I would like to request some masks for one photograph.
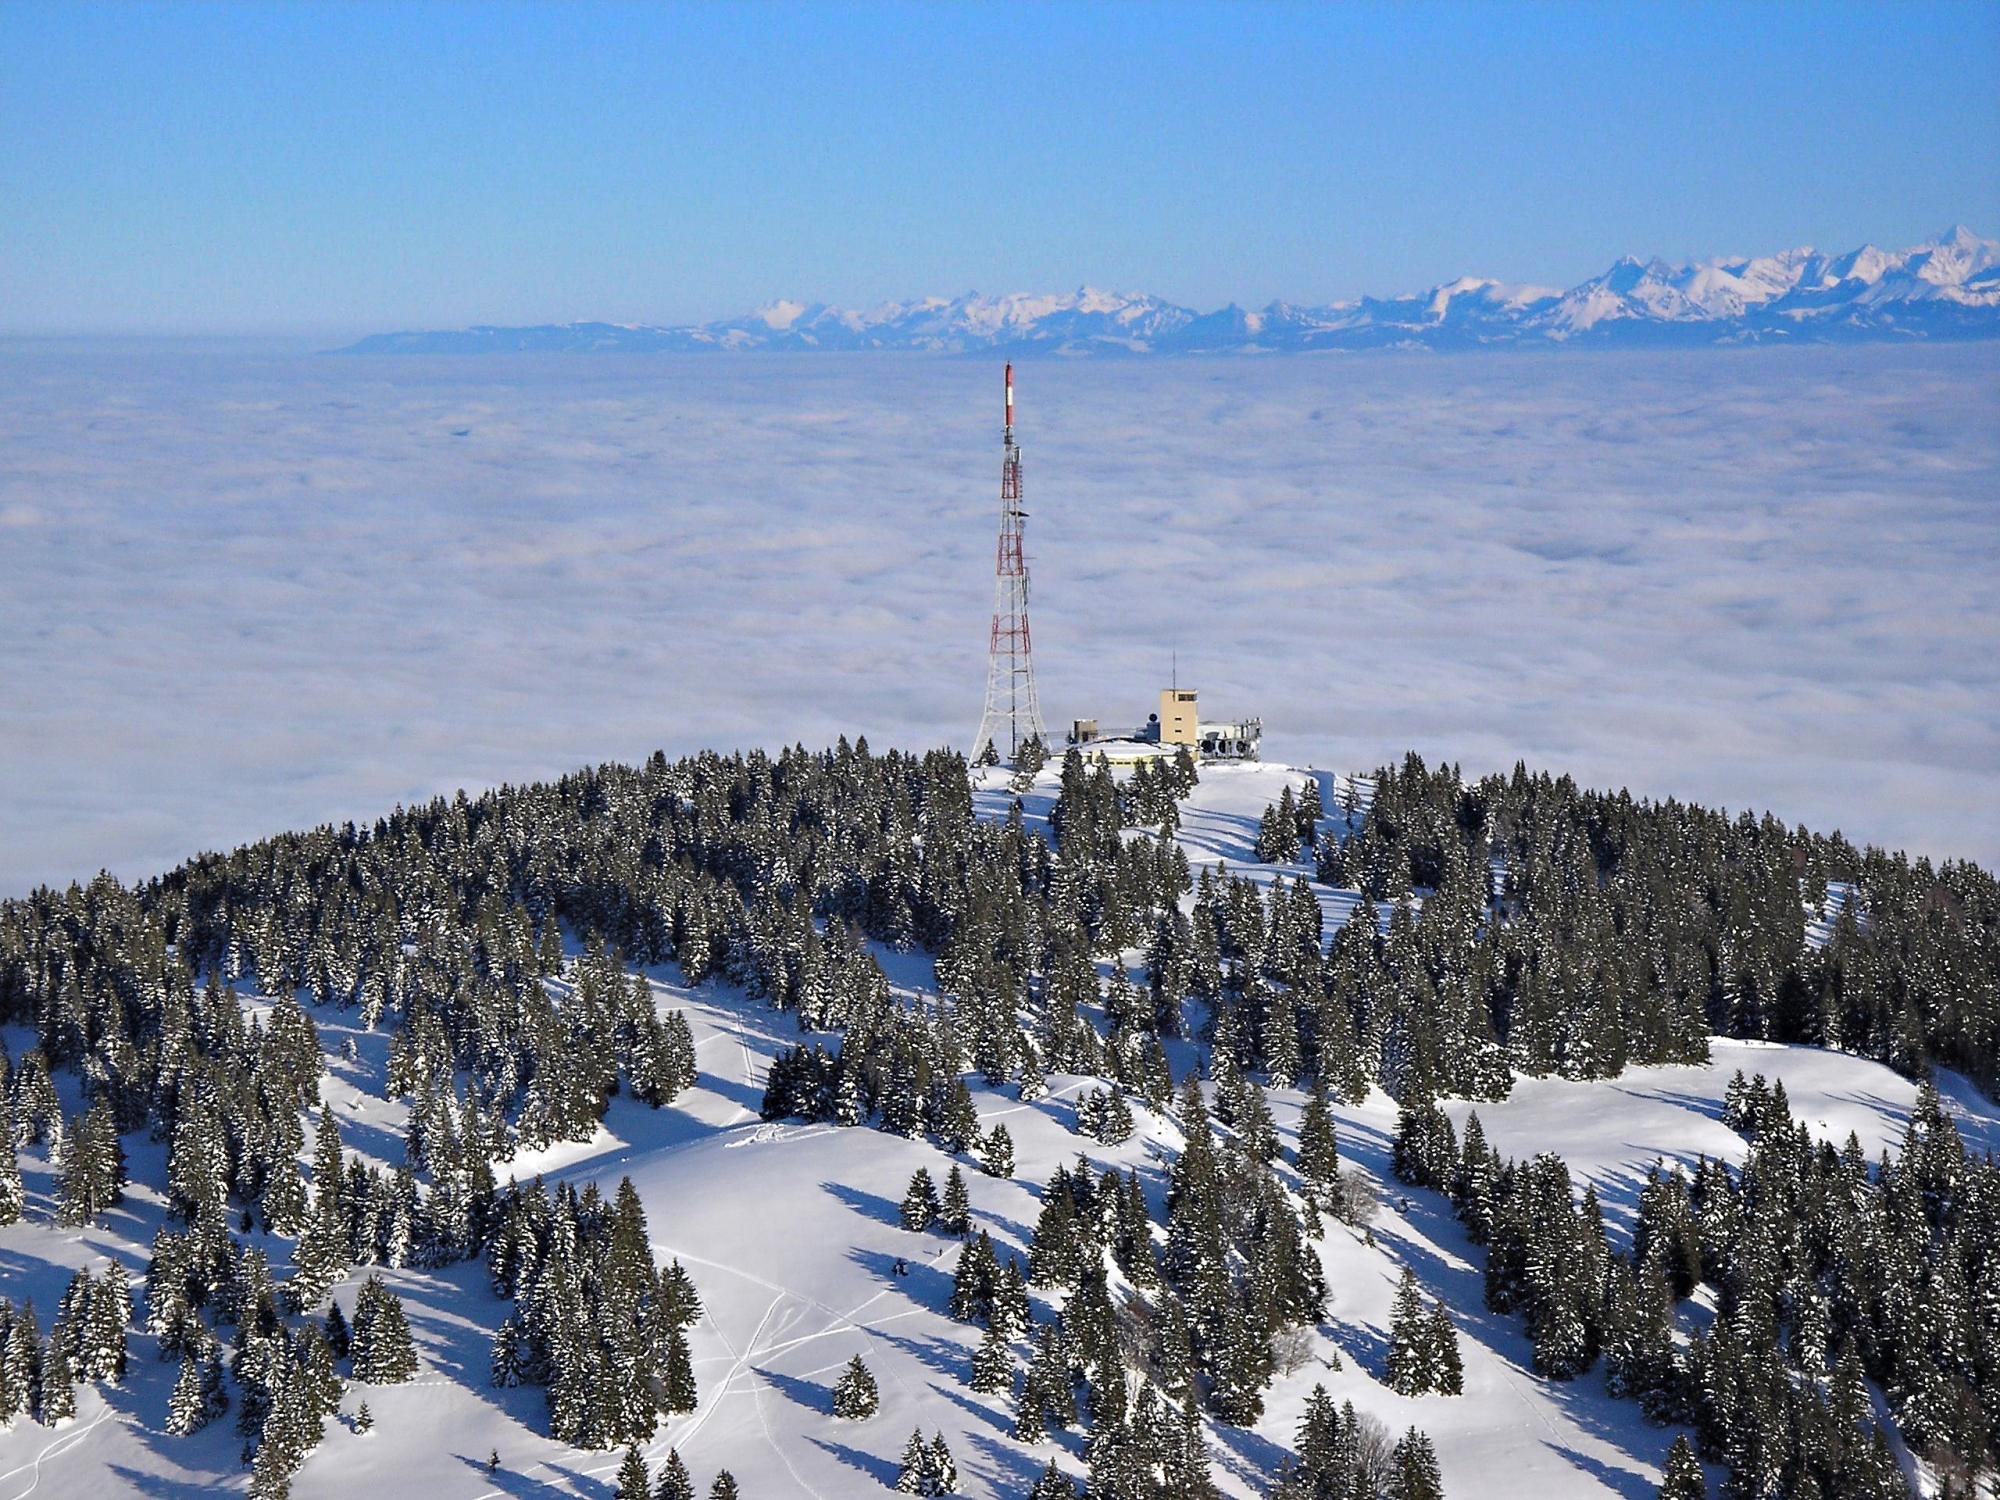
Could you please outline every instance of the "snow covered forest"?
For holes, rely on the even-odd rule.
[[[1058,1497],[1613,1495],[1970,1496],[2000,1465],[2000,1183],[1987,1153],[1999,1137],[2000,886],[1977,865],[1911,859],[1758,818],[1597,793],[1527,769],[1474,781],[1411,757],[1366,776],[1173,760],[1119,774],[1076,755],[1013,769],[842,743],[827,752],[663,757],[270,839],[128,887],[109,877],[0,904],[0,1266],[0,1481],[7,1493],[639,1495],[941,1494]]]

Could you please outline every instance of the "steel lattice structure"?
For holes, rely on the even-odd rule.
[[[989,651],[984,710],[972,744],[975,757],[981,755],[990,743],[1005,760],[1016,760],[1021,745],[1032,738],[1048,743],[1034,683],[1029,615],[1029,576],[1025,554],[1020,452],[1014,437],[1011,363],[1006,368],[999,534],[996,555],[995,600],[989,636]]]

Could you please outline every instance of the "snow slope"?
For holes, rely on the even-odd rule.
[[[659,1112],[619,1098],[595,1139],[511,1164],[612,1188],[628,1174],[643,1196],[657,1257],[681,1259],[704,1297],[705,1315],[692,1334],[701,1405],[664,1426],[651,1452],[678,1447],[703,1491],[717,1468],[730,1468],[747,1498],[885,1494],[912,1426],[945,1433],[969,1497],[1020,1496],[1050,1456],[1081,1474],[1078,1436],[1030,1450],[1012,1441],[1009,1403],[966,1388],[974,1330],[946,1316],[955,1243],[898,1229],[896,1206],[916,1166],[941,1179],[950,1163],[935,1146],[864,1129],[760,1121],[755,1114],[770,1057],[796,1037],[791,1021],[725,987],[686,988],[670,970],[651,973],[660,1006],[684,1010],[696,1035],[700,1083]],[[1396,1107],[1383,1095],[1337,1111],[1343,1163],[1383,1184],[1383,1208],[1369,1235],[1335,1224],[1320,1245],[1331,1289],[1329,1316],[1270,1394],[1256,1430],[1209,1429],[1217,1480],[1228,1495],[1258,1494],[1281,1459],[1305,1398],[1316,1382],[1397,1430],[1415,1422],[1435,1438],[1449,1494],[1514,1500],[1649,1495],[1672,1435],[1604,1394],[1596,1372],[1567,1385],[1535,1378],[1521,1327],[1482,1308],[1477,1256],[1440,1199],[1392,1184],[1386,1166]],[[540,1390],[493,1390],[485,1380],[491,1334],[505,1310],[476,1264],[385,1273],[406,1300],[422,1358],[418,1379],[398,1388],[351,1387],[343,1411],[368,1401],[377,1422],[365,1437],[335,1423],[293,1481],[297,1497],[608,1495],[619,1455],[570,1450],[547,1439]],[[1706,1153],[1740,1160],[1744,1143],[1718,1123],[1722,1093],[1736,1068],[1784,1080],[1795,1111],[1837,1140],[1853,1129],[1869,1152],[1896,1142],[1916,1089],[1872,1062],[1804,1049],[1718,1041],[1706,1067],[1637,1069],[1609,1083],[1522,1080],[1508,1101],[1478,1106],[1491,1139],[1505,1153],[1559,1150],[1600,1193],[1617,1228],[1649,1163]],[[0,1434],[0,1500],[133,1493],[175,1497],[241,1490],[248,1481],[227,1419],[189,1440],[160,1433],[172,1371],[137,1333],[126,1385],[84,1391],[76,1422],[56,1433],[25,1421]],[[1132,1141],[1105,1149],[1073,1133],[1071,1098],[1084,1081],[1059,1076],[1035,1103],[973,1084],[982,1127],[1004,1118],[1016,1143],[1016,1176],[990,1180],[964,1161],[976,1219],[1003,1253],[1025,1254],[1043,1180],[1074,1156],[1138,1171],[1158,1204],[1177,1126],[1142,1109]],[[49,1226],[50,1175],[38,1154],[26,1155],[30,1219],[0,1232],[0,1283],[9,1296],[31,1295],[47,1317],[72,1266],[116,1256],[140,1278],[163,1204],[143,1185],[100,1226],[73,1232]],[[1264,879],[1309,873],[1250,862],[1257,816],[1284,786],[1314,775],[1335,818],[1345,781],[1321,772],[1266,765],[1207,768],[1184,810],[1188,854]],[[1404,1265],[1452,1307],[1463,1337],[1467,1393],[1458,1399],[1396,1397],[1382,1382],[1391,1297]],[[379,1098],[387,1039],[354,1030],[351,1014],[320,1014],[323,1040],[337,1056],[323,1090],[352,1150],[396,1161],[402,1107]],[[831,1381],[852,1354],[863,1354],[881,1385],[882,1411],[865,1423],[838,1422],[827,1413]],[[2000,1144],[2000,1111],[1956,1079],[1943,1080],[1947,1095],[1974,1146]],[[135,1184],[161,1176],[161,1147],[128,1136]],[[925,986],[928,962],[903,955],[891,965],[900,988]],[[1023,801],[1030,818],[1045,816],[1057,773],[1050,767]],[[991,772],[978,795],[983,815],[999,816],[1010,796]],[[1286,1090],[1272,1096],[1282,1134],[1292,1135],[1301,1099]],[[1330,917],[1350,898],[1323,891]],[[338,1294],[350,1308],[358,1274]]]

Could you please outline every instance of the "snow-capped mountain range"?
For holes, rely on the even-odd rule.
[[[1833,257],[1805,247],[1756,258],[1723,257],[1687,264],[1627,257],[1568,291],[1466,277],[1411,295],[1305,306],[1279,301],[1253,312],[1233,305],[1205,314],[1144,293],[1113,293],[1085,287],[1072,294],[934,297],[853,310],[781,299],[739,318],[683,327],[594,323],[387,333],[370,336],[344,350],[349,353],[624,352],[719,350],[877,350],[1089,354],[1216,354],[1418,347],[1436,349],[1544,345],[1637,346],[1987,338],[2000,336],[2000,243],[1959,227],[1909,250],[1888,253],[1871,245]]]

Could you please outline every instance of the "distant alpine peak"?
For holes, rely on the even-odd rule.
[[[1145,292],[1106,290],[1086,283],[1067,293],[930,296],[854,309],[788,298],[773,300],[745,315],[704,324],[668,326],[592,323],[373,334],[342,353],[468,353],[873,350],[1088,355],[1281,353],[1399,348],[1442,349],[1512,346],[1639,346],[2000,338],[2000,243],[1955,224],[1937,237],[1898,253],[1867,245],[1834,257],[1805,246],[1756,257],[1725,256],[1687,263],[1624,255],[1599,275],[1564,290],[1466,275],[1410,294],[1312,306],[1276,299],[1254,312],[1233,304],[1205,314]]]

